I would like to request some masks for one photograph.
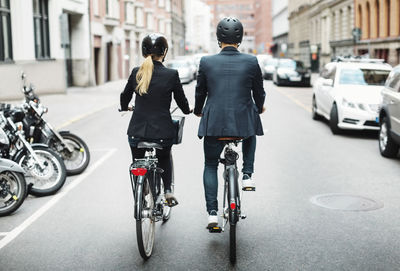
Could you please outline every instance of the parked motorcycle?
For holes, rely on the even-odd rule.
[[[68,131],[63,131],[57,132],[49,123],[44,120],[43,115],[48,112],[48,109],[41,104],[39,99],[35,93],[32,85],[28,87],[25,80],[26,78],[25,74],[22,75],[23,83],[23,92],[25,96],[25,102],[23,105],[25,112],[25,117],[23,121],[26,138],[31,143],[42,143],[47,145],[61,156],[64,161],[68,175],[74,175],[82,173],[88,166],[90,159],[90,154],[89,149],[85,142],[78,136]]]
[[[16,163],[8,159],[0,158],[0,216],[8,215],[14,212],[21,206],[25,199],[27,194],[27,187],[26,182],[24,176],[24,170]],[[4,130],[0,128],[0,151],[4,148],[8,148],[9,142],[8,138]]]
[[[36,196],[47,196],[55,193],[64,185],[66,178],[66,171],[64,163],[61,157],[54,151],[44,144],[30,144],[25,138],[22,122],[25,116],[24,111],[20,108],[13,108],[9,105],[2,104],[0,107],[0,127],[5,133],[10,143],[1,150],[1,157],[13,160],[21,166],[26,171],[25,178],[27,183],[33,185],[29,192]]]

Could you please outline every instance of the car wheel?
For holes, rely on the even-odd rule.
[[[313,95],[312,102],[312,119],[315,120],[320,120],[321,118],[321,117],[317,112],[317,105],[315,95]]]
[[[338,126],[338,121],[339,123],[338,116],[338,112],[336,103],[334,103],[331,110],[330,115],[330,128],[333,134],[340,134],[341,130]]]
[[[387,117],[383,117],[381,122],[380,123],[379,143],[379,147],[381,155],[388,158],[392,158],[396,157],[399,150],[399,145],[396,144],[392,138],[390,134],[390,129],[388,123]]]

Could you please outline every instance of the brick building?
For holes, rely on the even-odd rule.
[[[242,43],[239,48],[242,52],[249,53],[254,53],[256,48],[255,43],[255,30],[256,25],[255,14],[255,0],[204,0],[210,7],[212,15],[213,28],[212,29],[212,37],[215,37],[215,44],[211,51],[215,53],[215,52],[219,51],[215,34],[216,27],[218,23],[222,18],[227,17],[235,17],[239,19],[242,23],[244,27],[244,35]]]
[[[360,54],[370,53],[368,55],[378,58],[383,58],[390,64],[395,65],[400,63],[400,0],[355,0],[355,23],[356,27],[360,28],[362,33],[361,41],[357,44],[356,51]]]
[[[255,22],[255,48],[257,53],[269,53],[272,42],[272,28],[271,5],[271,0],[255,0],[254,6],[255,16],[254,14]]]

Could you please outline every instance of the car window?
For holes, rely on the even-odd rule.
[[[339,80],[339,84],[348,85],[370,85],[381,86],[385,85],[386,80],[390,72],[391,71],[383,70],[362,69],[360,68],[344,68],[340,71]]]
[[[395,91],[400,92],[400,68],[397,68],[392,71],[389,76],[386,83],[386,87],[387,87]]]
[[[290,68],[295,69],[296,67],[296,61],[289,59],[281,59],[279,62],[278,66],[284,68]]]
[[[297,68],[304,68],[303,62],[299,61],[296,61],[296,64]]]
[[[273,58],[272,59],[268,59],[266,62],[266,65],[276,66],[278,62],[278,60]]]

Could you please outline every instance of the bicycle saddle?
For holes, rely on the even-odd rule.
[[[220,137],[218,138],[217,139],[217,140],[222,141],[239,141],[244,139],[240,137]]]
[[[144,142],[139,142],[137,146],[137,148],[142,149],[149,149],[153,148],[157,149],[162,150],[163,148],[160,144],[151,142],[146,142],[142,141]]]

